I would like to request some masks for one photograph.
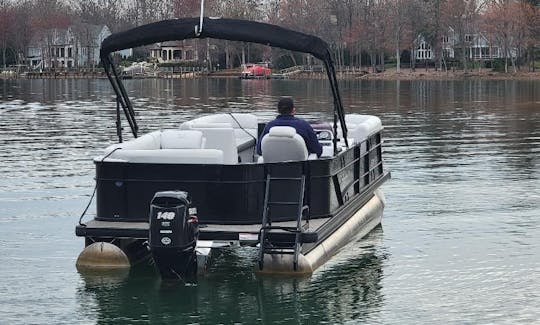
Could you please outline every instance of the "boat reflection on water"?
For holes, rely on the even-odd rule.
[[[261,321],[267,323],[341,322],[353,319],[363,321],[376,319],[383,300],[380,290],[385,254],[381,249],[382,230],[379,226],[367,238],[348,246],[329,263],[307,278],[256,277],[251,269],[257,256],[257,249],[229,250],[219,250],[216,262],[208,274],[198,277],[197,283],[184,283],[165,281],[155,276],[155,269],[150,265],[142,265],[129,270],[129,276],[122,277],[117,274],[80,274],[83,280],[79,291],[80,301],[88,305],[88,296],[94,296],[93,313],[98,323],[141,321],[176,323],[252,323]]]
[[[87,289],[90,289],[96,287],[103,287],[108,289],[115,288],[122,285],[126,281],[130,274],[130,268],[120,268],[118,269],[106,269],[102,270],[96,269],[82,269],[78,270],[81,277],[84,282]]]

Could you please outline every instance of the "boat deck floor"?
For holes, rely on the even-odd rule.
[[[76,226],[76,236],[95,237],[135,238],[144,239],[148,239],[149,222],[119,222],[92,220],[83,225]],[[250,242],[257,241],[257,237],[261,228],[261,224],[240,224],[236,225],[226,224],[200,224],[199,229],[200,233],[198,237],[202,240],[231,241]],[[304,227],[304,231],[317,232],[331,217],[326,218],[310,219],[308,228]],[[274,222],[271,226],[286,227],[296,227],[296,221],[289,221],[285,222]]]

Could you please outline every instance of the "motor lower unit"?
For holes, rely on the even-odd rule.
[[[150,205],[150,215],[149,244],[153,259],[163,279],[180,279],[185,280],[194,277],[197,272],[197,258],[195,250],[199,233],[198,220],[196,214],[196,208],[191,207],[191,200],[188,193],[184,191],[165,191],[155,193]]]

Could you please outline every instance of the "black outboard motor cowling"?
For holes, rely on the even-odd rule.
[[[149,245],[155,263],[160,272],[161,276],[166,279],[180,279],[184,280],[195,276],[197,271],[197,259],[195,250],[199,232],[195,208],[191,207],[191,201],[188,193],[183,191],[164,191],[155,193],[150,206],[150,216]]]

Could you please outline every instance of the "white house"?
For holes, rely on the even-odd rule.
[[[433,53],[431,46],[425,39],[422,35],[419,35],[414,42],[415,46],[414,52],[414,56],[416,60],[431,60],[434,58]]]
[[[111,33],[108,27],[104,25],[94,25],[83,23],[82,24],[72,25],[65,29],[52,29],[44,31],[33,36],[27,49],[27,56],[26,61],[29,66],[33,68],[63,68],[86,67],[93,67],[99,64],[99,51],[101,43]]]
[[[482,33],[470,33],[464,35],[464,45],[465,55],[472,60],[491,60],[505,57],[499,46],[492,42]],[[455,59],[462,55],[461,45],[458,36],[455,32],[453,28],[449,28],[448,33],[442,37],[441,41],[442,41],[443,52],[447,58]]]
[[[471,59],[476,60],[488,60],[492,59],[516,57],[517,53],[516,49],[511,49],[508,53],[504,53],[504,50],[499,46],[493,42],[490,42],[486,36],[482,32],[477,34],[466,34],[465,37],[466,44],[468,44],[468,48],[466,52],[467,56]]]
[[[192,41],[183,40],[181,41],[169,41],[160,43],[156,43],[150,50],[150,56],[154,59],[161,63],[193,62],[198,61],[198,50]]]
[[[441,44],[444,57],[450,59],[460,59],[464,49],[466,57],[472,60],[491,60],[505,57],[504,51],[496,44],[492,42],[482,33],[464,34],[463,50],[461,47],[461,43],[457,34],[454,29],[450,27],[447,34],[441,37]],[[419,35],[415,41],[414,57],[418,60],[430,60],[434,59],[433,51],[431,46],[422,35]],[[516,49],[512,49],[507,53],[506,57],[515,57],[517,53]]]

